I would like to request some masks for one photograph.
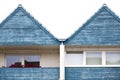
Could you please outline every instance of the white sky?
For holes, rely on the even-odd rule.
[[[27,11],[28,12],[40,23],[49,31],[57,38],[62,39],[68,38],[69,37],[80,27],[92,16],[93,16],[95,12],[96,12],[101,8],[103,4],[105,4],[114,12],[119,16],[120,16],[120,0],[0,0],[0,22],[2,22],[10,13],[14,11],[18,5],[18,4],[22,4],[22,5]]]

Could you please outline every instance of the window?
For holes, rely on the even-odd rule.
[[[106,64],[109,65],[120,65],[120,52],[106,52]]]
[[[25,61],[24,59],[25,67],[39,67],[40,65],[40,57],[38,56],[25,56]]]
[[[86,52],[86,64],[89,65],[101,65],[102,63],[102,53],[100,52]]]
[[[70,53],[67,53],[66,56],[66,65],[83,65],[83,53],[79,52],[75,53],[76,52],[72,53],[74,52]]]
[[[10,55],[6,56],[7,61],[6,59],[7,68],[8,67],[22,67],[21,62],[21,57],[16,55],[17,56],[11,56],[13,55],[9,56]]]
[[[79,66],[88,66],[93,67],[91,66],[95,67],[106,66],[107,67],[112,66],[119,67],[120,65],[120,51],[86,51],[82,52],[83,51],[79,52],[68,52],[66,55],[66,65],[67,67],[71,66],[69,67],[74,66],[72,67]]]
[[[30,55],[26,56],[18,55],[7,55],[6,58],[6,66],[9,67],[14,67],[12,68],[16,67],[14,68],[28,67],[40,67],[40,56],[36,55]],[[23,64],[23,65],[22,66],[22,64]]]

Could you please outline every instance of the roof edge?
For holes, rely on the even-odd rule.
[[[39,28],[43,30],[44,30],[45,34],[46,33],[54,39],[57,43],[58,44],[60,45],[61,42],[58,40],[60,39],[58,39],[51,34],[44,26],[41,25],[43,24],[41,24],[29,13],[25,10],[21,4],[20,3],[16,9],[13,10],[15,11],[11,11],[13,12],[1,22],[0,27],[0,28],[3,27],[4,24],[11,18],[20,10],[29,18],[37,25],[38,25]]]
[[[64,41],[63,42],[64,45],[66,45],[70,40],[74,38],[75,35],[77,35],[77,33],[84,29],[84,27],[90,23],[95,17],[99,15],[102,10],[104,9],[108,12],[119,22],[120,22],[120,18],[111,10],[110,11],[110,7],[109,9],[106,4],[102,4],[104,5],[99,9],[98,9],[97,13],[96,11],[92,17],[91,17],[79,28],[69,37]]]

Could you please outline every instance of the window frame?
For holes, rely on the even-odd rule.
[[[107,52],[115,52],[119,52],[120,55],[120,51],[106,51],[106,65],[113,65],[111,64],[107,64]],[[119,63],[118,65],[120,65]],[[115,53],[113,53],[113,54],[114,54]],[[115,65],[115,64],[114,63],[114,65]]]
[[[85,65],[89,65],[93,66],[96,65],[102,65],[103,63],[102,56],[103,58],[102,54],[103,56],[102,51],[87,51],[86,50],[85,54],[86,52],[85,57],[86,60]],[[101,64],[87,64],[87,54],[91,54],[92,53],[86,53],[89,52],[93,52],[97,53],[98,52],[99,53],[100,52],[101,56],[100,55],[101,60]]]
[[[83,65],[66,65],[65,63],[65,67],[120,67],[120,65],[107,65],[106,62],[106,58],[107,52],[120,52],[120,51],[100,51],[92,50],[90,51],[83,51]],[[87,53],[85,52],[101,52],[102,57],[101,55],[102,62],[101,60],[102,64],[100,65],[87,65],[86,62],[86,55]],[[67,55],[67,52],[66,53]]]
[[[83,57],[84,59],[83,55],[84,57],[83,52],[69,52],[66,54],[66,58],[65,65],[69,65],[67,64],[72,65],[74,64],[71,64],[67,63],[68,61],[67,55],[70,54],[81,54],[82,55],[81,58],[82,56],[82,61],[80,65],[84,65],[84,62],[83,59],[84,61]],[[77,66],[76,63],[75,65]]]
[[[25,67],[24,68],[25,65],[25,61],[24,63],[25,59],[25,56],[39,56],[39,62],[40,62],[40,55],[38,54],[24,54],[26,55],[20,54],[6,54],[5,57],[5,62],[4,60],[5,66],[6,67],[10,68],[7,66],[7,56],[20,56],[21,64],[23,67],[24,69]],[[41,66],[40,63],[39,63],[39,66]],[[37,68],[35,67],[30,67],[33,68]],[[19,67],[18,66],[18,68],[19,68]]]

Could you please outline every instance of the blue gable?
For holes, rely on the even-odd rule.
[[[102,5],[104,6],[100,9],[99,10],[96,14],[95,12],[95,15],[89,20],[80,28],[69,38],[63,43],[66,45],[99,45],[97,46],[102,45],[107,45],[105,46],[114,45],[120,45],[120,19],[105,5]]]
[[[8,16],[7,19],[6,19],[1,23],[0,28],[0,46],[5,45],[58,45],[61,43],[51,34],[40,24],[28,13],[26,11],[23,7],[19,5],[15,11]]]

